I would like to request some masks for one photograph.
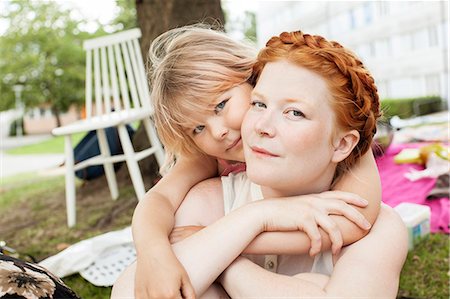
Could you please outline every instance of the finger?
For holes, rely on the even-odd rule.
[[[337,254],[340,250],[343,245],[343,239],[342,234],[337,225],[328,215],[323,215],[321,214],[316,217],[318,225],[328,234],[331,242],[331,249],[333,254]]]
[[[347,192],[341,191],[327,191],[329,192],[324,192],[320,194],[319,195],[324,198],[331,198],[341,200],[349,204],[352,204],[357,206],[364,207],[368,205],[368,201],[360,196],[354,193]]]
[[[357,209],[349,205],[342,202],[335,202],[335,203],[331,205],[331,209],[329,211],[333,214],[337,215],[341,215],[345,217],[354,223],[361,228],[366,230],[371,228],[371,224],[367,220]]]
[[[322,243],[321,240],[321,236],[317,224],[313,218],[311,218],[311,220],[304,221],[303,226],[301,229],[302,230],[306,233],[309,238],[310,238],[311,244],[310,253],[309,251],[310,256],[313,256],[319,252],[320,252]]]
[[[195,291],[187,275],[185,275],[182,279],[181,292],[182,298],[189,299],[195,299]]]
[[[176,232],[174,233],[173,233],[169,236],[169,240],[171,244],[177,243],[178,242],[183,239],[184,239],[184,233],[182,232]]]

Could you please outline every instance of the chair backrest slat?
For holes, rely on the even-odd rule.
[[[134,77],[136,82],[137,90],[139,96],[137,100],[139,104],[137,105],[142,106],[141,100],[145,97],[144,91],[144,87],[142,83],[142,77],[140,73],[140,69],[137,62],[136,52],[134,48],[134,43],[133,45],[132,41],[127,41],[127,44],[130,56],[131,63]]]
[[[102,98],[101,91],[100,64],[99,53],[99,49],[97,48],[98,49],[94,49],[94,78],[95,98],[95,109],[96,107],[95,115],[101,115],[102,113]]]
[[[108,72],[108,67],[106,53],[106,48],[102,46],[100,52],[101,56],[101,60],[102,78],[102,85],[104,109],[104,113],[106,114],[110,112],[111,110],[111,105],[110,88]]]
[[[119,92],[117,78],[116,66],[114,58],[114,49],[112,45],[108,45],[108,54],[109,62],[111,77],[111,81],[113,98],[115,111],[121,111],[122,109],[119,96]]]
[[[122,60],[121,49],[119,45],[119,44],[114,45],[114,46],[116,57],[117,66],[118,66],[119,79],[121,91],[122,100],[124,109],[130,109],[130,101],[129,96],[128,89],[125,77],[125,73],[123,64]]]
[[[127,47],[126,43],[121,43],[122,52],[124,57],[125,66],[127,78],[128,80],[131,97],[133,103],[133,107],[138,107],[140,106],[138,98],[138,96],[136,88],[136,80],[135,80],[130,60],[130,54]]]
[[[138,63],[138,68],[140,76],[141,85],[143,90],[143,95],[141,98],[141,105],[149,110],[151,107],[150,95],[149,88],[144,63]],[[135,39],[131,42],[133,42],[134,49],[136,57],[137,57],[137,61],[142,62],[143,62],[143,60],[138,39]]]
[[[88,118],[92,117],[92,50],[87,50],[86,57],[86,71],[85,92],[85,98],[86,102],[85,107],[86,118]]]

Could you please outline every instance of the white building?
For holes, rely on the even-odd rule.
[[[357,53],[371,72],[376,80],[381,98],[396,98],[415,97],[431,95],[439,95],[448,101],[449,60],[448,51],[449,5],[447,1],[294,1],[259,1],[256,12],[257,18],[257,26],[258,46],[262,47],[269,38],[282,32],[300,30],[307,33],[318,34],[330,39],[335,40]]]

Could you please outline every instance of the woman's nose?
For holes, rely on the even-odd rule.
[[[254,128],[256,133],[260,136],[273,137],[275,133],[275,129],[273,125],[273,120],[269,112],[265,112],[256,120]]]

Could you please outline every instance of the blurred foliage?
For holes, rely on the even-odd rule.
[[[251,40],[252,42],[256,43],[257,39],[256,24],[256,16],[254,12],[252,12],[246,11],[245,14],[244,33],[247,39]]]
[[[134,0],[116,0],[117,7],[116,16],[110,24],[103,25],[95,21],[84,20],[81,13],[75,9],[64,8],[64,2],[50,1],[33,1],[13,0],[4,5],[6,9],[0,12],[0,17],[8,26],[7,30],[0,37],[0,72],[2,76],[0,83],[1,98],[0,105],[0,111],[15,108],[15,95],[12,87],[17,84],[23,85],[22,100],[27,110],[45,104],[51,104],[53,113],[57,115],[68,110],[71,105],[82,106],[84,101],[85,56],[82,46],[84,40],[137,26],[137,21]],[[88,22],[92,29],[92,22],[98,29],[93,33],[88,32]]]
[[[243,34],[243,38],[252,42],[256,44],[257,39],[256,22],[256,17],[255,12],[245,11],[243,15],[231,15],[227,8],[226,1],[224,6],[222,5],[225,17],[225,28],[227,32],[240,32]]]
[[[55,112],[66,111],[71,104],[78,104],[83,101],[84,79],[84,54],[82,48],[82,41],[90,35],[79,29],[81,22],[72,18],[70,11],[61,9],[56,2],[30,1],[13,0],[9,2],[5,10],[1,14],[1,18],[9,24],[6,31],[0,38],[1,49],[0,62],[0,73],[2,73],[0,110],[5,110],[14,107],[15,97],[12,87],[17,84],[25,85],[22,94],[22,100],[27,108],[36,107],[43,103],[50,103]]]
[[[116,4],[118,9],[115,19],[111,22],[117,31],[130,29],[134,28],[139,27],[137,22],[136,9],[135,0],[116,0]]]
[[[389,99],[383,99],[381,102],[381,108],[386,119],[390,119],[392,116],[397,115],[401,118],[409,118],[413,116],[418,116],[441,111],[443,103],[441,97],[437,96],[428,96],[424,97],[407,98]]]

